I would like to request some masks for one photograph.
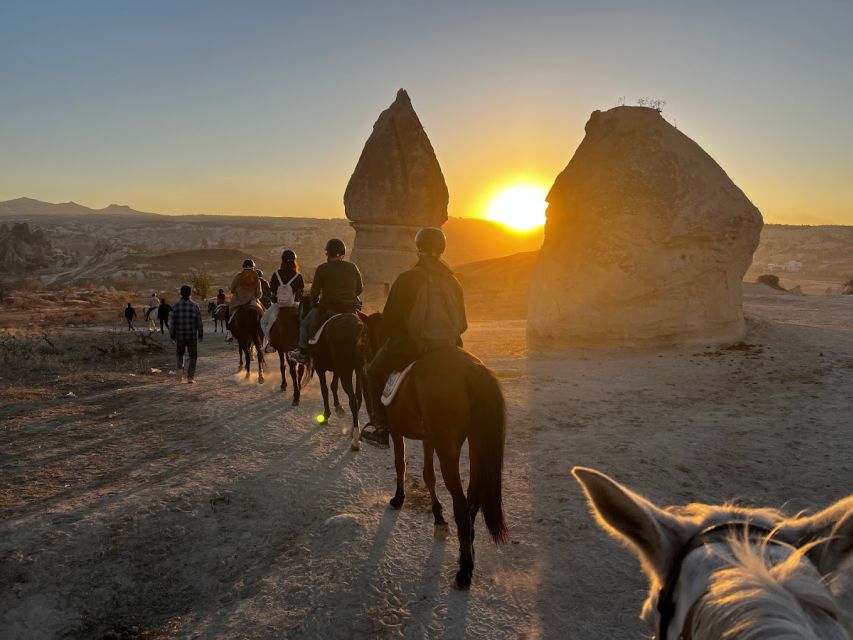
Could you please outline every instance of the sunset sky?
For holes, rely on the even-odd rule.
[[[838,0],[738,2],[417,2],[413,1],[277,2],[0,2],[0,200],[26,196],[56,202],[72,200],[97,208],[113,202],[162,213],[228,213],[334,217],[343,215],[342,193],[377,116],[406,87],[436,151],[450,191],[450,216],[481,216],[495,191],[521,182],[549,186],[571,158],[590,112],[647,95],[667,100],[664,115],[711,154],[763,212],[767,222],[853,224],[853,2]]]

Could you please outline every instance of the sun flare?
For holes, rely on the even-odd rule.
[[[543,226],[546,220],[545,214],[547,189],[541,186],[532,184],[517,184],[499,190],[489,201],[485,213],[486,219],[506,226],[519,233],[530,232]]]

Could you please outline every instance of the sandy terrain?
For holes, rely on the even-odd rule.
[[[466,344],[498,372],[508,400],[509,425],[505,471],[505,505],[513,542],[499,549],[490,544],[479,521],[477,564],[470,593],[451,589],[457,558],[454,528],[448,539],[434,538],[426,492],[420,481],[420,447],[410,446],[410,494],[402,512],[385,508],[394,483],[391,453],[368,448],[352,454],[340,430],[347,418],[318,426],[319,392],[314,384],[296,410],[278,390],[277,366],[265,385],[247,384],[234,374],[237,355],[211,334],[203,345],[197,386],[177,386],[165,372],[172,361],[158,354],[164,374],[125,376],[92,388],[80,384],[68,398],[65,385],[19,385],[7,370],[0,385],[0,635],[4,638],[96,637],[347,638],[639,638],[646,631],[637,618],[646,589],[636,561],[597,529],[568,470],[577,463],[598,467],[662,503],[740,499],[747,503],[800,509],[821,506],[850,492],[853,475],[853,296],[799,297],[747,286],[748,339],[736,348],[606,353],[581,352],[544,356],[526,352],[523,320],[475,323]],[[451,501],[439,482],[445,506]]]

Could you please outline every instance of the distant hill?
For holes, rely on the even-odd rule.
[[[49,203],[25,197],[0,202],[0,218],[13,218],[21,220],[26,220],[34,218],[53,217],[104,216],[152,217],[159,214],[137,211],[125,205],[111,204],[101,209],[93,209],[74,202],[58,203]]]

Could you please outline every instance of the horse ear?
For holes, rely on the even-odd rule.
[[[782,525],[779,529],[780,535],[796,541],[797,546],[808,546],[807,555],[822,575],[826,575],[836,571],[853,553],[853,494],[839,501],[827,508],[811,516],[797,518]]]
[[[628,544],[639,556],[647,573],[657,582],[664,582],[671,560],[689,528],[676,517],[662,510],[644,498],[636,494],[604,474],[589,468],[574,467],[572,473],[584,490],[599,524],[606,530]]]

